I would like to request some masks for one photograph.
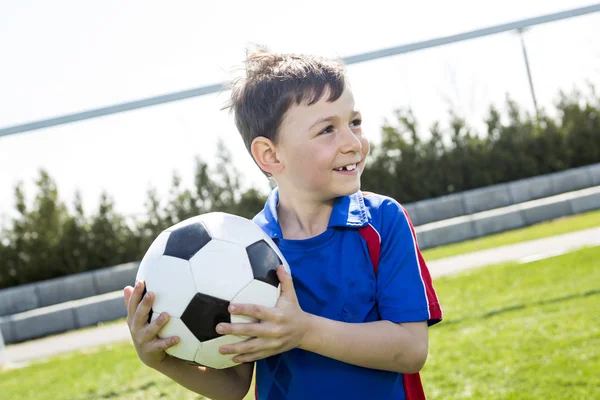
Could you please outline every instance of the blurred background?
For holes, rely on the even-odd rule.
[[[5,0],[0,3],[0,169],[0,312],[0,331],[13,348],[31,340],[72,329],[55,316],[29,322],[34,329],[16,325],[44,307],[113,292],[130,277],[151,241],[162,229],[188,217],[215,209],[250,217],[260,210],[271,186],[250,158],[228,113],[222,110],[230,93],[224,91],[50,127],[14,133],[9,129],[42,120],[226,82],[239,75],[248,45],[256,43],[275,51],[317,54],[330,57],[347,57],[442,38],[514,22],[579,9],[573,16],[559,20],[347,65],[348,76],[373,150],[362,188],[392,196],[407,206],[416,225],[422,249],[441,251],[449,245],[468,246],[425,259],[433,260],[572,231],[587,231],[581,246],[599,241],[600,180],[600,21],[599,4],[593,1],[564,0],[385,2],[306,1],[287,4],[270,0],[207,2],[112,1],[92,2],[61,0],[51,2]],[[435,385],[434,398],[520,398],[485,387],[469,391],[460,375],[451,386]],[[100,270],[117,285],[102,292],[97,275],[90,293],[59,279]],[[478,245],[476,241],[568,217],[580,217],[564,226],[544,225],[545,233],[525,231],[509,239]],[[584,388],[561,398],[592,398],[586,395],[600,388],[596,375],[578,375]],[[506,207],[553,197],[535,216]],[[579,293],[598,293],[598,261],[592,261],[586,273],[590,289]],[[598,365],[599,333],[586,327],[588,351]],[[473,214],[494,210],[504,216],[485,225],[473,225]],[[71,321],[75,329],[123,317],[119,307],[115,317]],[[98,398],[107,394],[99,387],[74,392],[69,398]],[[153,397],[143,383],[115,397]],[[18,382],[17,368],[0,374],[0,382]],[[106,268],[125,265],[128,272],[114,280]],[[555,248],[549,243],[522,256],[535,257]],[[488,254],[480,264],[507,261]],[[44,300],[44,288],[52,292],[53,300]],[[460,284],[443,283],[450,293]],[[24,306],[25,289],[33,292]],[[14,391],[13,399],[28,395]],[[558,393],[551,385],[547,393]]]

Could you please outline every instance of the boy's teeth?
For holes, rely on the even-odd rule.
[[[353,165],[348,165],[344,167],[338,168],[335,170],[340,171],[344,170],[351,171],[355,169],[356,169],[356,164],[351,164]]]

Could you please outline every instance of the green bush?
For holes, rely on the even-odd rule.
[[[363,174],[363,186],[368,190],[388,195],[403,203],[408,203],[449,194],[596,163],[600,161],[600,99],[593,90],[587,98],[577,92],[569,96],[562,94],[557,105],[558,117],[552,118],[541,111],[539,119],[523,114],[515,102],[507,100],[506,122],[502,122],[502,114],[492,106],[485,121],[487,129],[484,133],[475,132],[457,114],[451,114],[449,128],[444,131],[437,122],[430,129],[425,140],[410,109],[396,111],[396,124],[385,124],[382,130],[382,139],[380,144],[374,147],[370,163]]]

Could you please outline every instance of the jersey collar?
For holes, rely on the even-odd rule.
[[[328,228],[337,227],[358,228],[368,224],[368,214],[362,193],[359,191],[348,196],[337,197],[328,224]],[[282,238],[281,228],[278,221],[277,208],[276,208],[279,201],[279,195],[278,188],[274,188],[269,195],[262,211],[254,217],[253,221],[262,228],[264,232],[274,239],[278,239]]]

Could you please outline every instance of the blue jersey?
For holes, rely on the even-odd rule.
[[[306,312],[334,320],[350,323],[360,323],[387,320],[397,323],[427,321],[430,326],[440,321],[442,314],[426,265],[419,251],[414,230],[405,209],[393,199],[378,195],[363,196],[361,192],[336,199],[326,232],[305,240],[284,240],[277,216],[278,190],[274,189],[268,198],[264,209],[253,219],[276,243],[289,264],[300,306]],[[356,366],[301,349],[293,349],[257,362],[256,393],[259,400],[344,399],[407,399],[402,374]],[[375,273],[366,242],[358,230],[370,224],[381,242],[377,275]]]

